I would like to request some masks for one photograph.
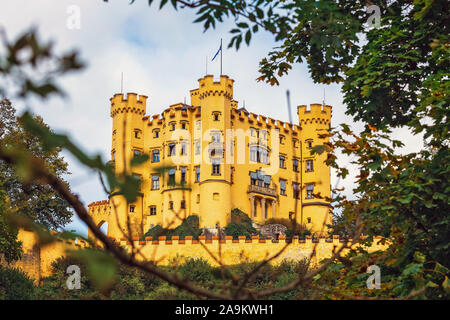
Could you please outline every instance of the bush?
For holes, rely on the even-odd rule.
[[[22,271],[18,269],[4,267],[0,265],[0,300],[28,300],[35,299],[35,287],[33,281]]]
[[[149,229],[145,234],[143,238],[151,236],[156,239],[160,236],[166,236],[168,240],[174,236],[178,236],[183,239],[187,236],[191,236],[195,239],[198,239],[198,236],[202,234],[202,229],[199,228],[199,216],[193,215],[188,217],[183,221],[181,225],[174,229],[163,228],[159,225]]]
[[[232,209],[231,214],[230,222],[225,228],[225,234],[231,236],[235,239],[238,239],[239,236],[246,236],[247,239],[251,239],[251,236],[254,235],[259,234],[257,230],[253,227],[251,219],[242,211],[238,209]]]
[[[185,263],[179,267],[178,271],[182,277],[188,279],[189,281],[200,282],[206,282],[214,280],[214,269],[207,261],[203,259],[198,259],[190,258],[185,261]]]

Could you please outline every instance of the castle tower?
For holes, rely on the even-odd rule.
[[[230,175],[231,165],[225,162],[225,141],[226,129],[230,127],[230,115],[233,102],[233,86],[234,80],[224,75],[220,76],[220,81],[215,82],[212,75],[207,75],[203,78],[199,79],[199,88],[191,91],[191,104],[195,106],[200,106],[201,110],[201,119],[202,159],[200,166],[200,192],[201,196],[200,207],[200,224],[206,227],[215,228],[217,224],[222,227],[227,224],[226,218],[231,211],[231,188]]]
[[[306,105],[298,106],[298,115],[301,128],[302,176],[301,190],[302,198],[301,222],[309,228],[314,229],[318,234],[327,232],[326,224],[331,224],[330,203],[331,192],[330,177],[330,167],[324,163],[327,156],[325,152],[321,154],[311,154],[311,148],[329,141],[329,137],[320,137],[320,135],[328,133],[331,123],[331,119],[332,107],[327,105],[323,106],[319,104],[311,104],[309,110]]]
[[[142,119],[146,112],[146,106],[147,96],[141,95],[138,97],[136,93],[127,93],[126,97],[122,94],[116,94],[110,99],[111,105],[111,110],[110,114],[113,120],[112,133],[112,142],[111,157],[116,173],[124,173],[131,174],[141,179],[143,178],[144,169],[141,167],[130,167],[130,161],[134,156],[144,153],[144,145],[145,137],[144,122]],[[118,235],[121,234],[120,228],[126,229],[128,219],[134,236],[141,233],[144,210],[143,205],[143,194],[140,194],[134,203],[127,203],[126,199],[121,195],[116,195],[110,198],[111,214],[108,223],[108,234]],[[116,215],[115,211],[117,211],[119,226],[116,220]]]

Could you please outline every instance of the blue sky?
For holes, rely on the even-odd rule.
[[[242,107],[243,101],[249,111],[266,115],[287,122],[286,89],[290,89],[293,114],[295,120],[295,106],[322,102],[325,88],[326,103],[333,106],[333,126],[342,123],[353,124],[356,131],[363,127],[346,116],[339,85],[313,84],[305,65],[296,65],[288,76],[281,79],[279,86],[273,87],[255,80],[258,76],[258,63],[276,44],[268,33],[257,33],[249,48],[245,45],[238,51],[225,48],[231,38],[229,32],[234,23],[232,19],[205,33],[201,24],[192,24],[195,19],[194,11],[188,9],[175,11],[168,5],[159,12],[159,0],[150,9],[144,0],[130,6],[127,0],[110,0],[110,4],[99,0],[42,0],[38,1],[16,0],[1,3],[0,8],[0,26],[6,29],[9,37],[13,38],[31,26],[37,26],[43,40],[55,40],[57,49],[61,52],[73,48],[77,48],[88,67],[83,71],[63,78],[60,83],[68,95],[66,99],[54,98],[45,102],[33,99],[27,101],[11,99],[19,111],[29,108],[34,112],[40,114],[55,131],[67,133],[81,146],[93,154],[100,154],[107,159],[111,146],[111,120],[109,116],[109,98],[120,91],[120,73],[124,72],[124,91],[148,95],[147,115],[160,113],[170,105],[189,98],[189,90],[197,87],[197,80],[205,74],[205,59],[210,60],[217,50],[222,37],[224,42],[223,63],[223,72],[235,80],[235,98]],[[71,184],[72,190],[78,194],[85,204],[107,198],[93,174],[80,166],[71,156],[64,153],[72,174],[66,178]],[[395,136],[406,143],[405,152],[421,148],[421,140],[403,129],[395,131]],[[72,5],[80,6],[81,28],[69,30],[66,25],[69,15],[66,10]],[[338,182],[350,192],[356,171],[349,163],[349,159],[342,157],[341,162],[347,165],[351,173],[348,179]],[[208,65],[208,73],[218,76],[220,68],[217,59]],[[86,228],[75,218],[69,229],[75,229],[86,235]],[[337,182],[332,178],[333,185]]]

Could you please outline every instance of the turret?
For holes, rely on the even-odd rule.
[[[126,172],[143,178],[143,169],[138,167],[130,168],[130,162],[133,156],[144,153],[144,148],[145,134],[143,117],[146,112],[146,106],[147,96],[141,95],[139,96],[135,93],[127,93],[126,97],[122,94],[116,94],[110,99],[111,105],[110,114],[113,120],[111,160],[113,161],[116,173]],[[135,203],[127,203],[125,198],[121,195],[116,195],[109,200],[113,202],[112,206],[119,212],[119,222],[123,229],[126,225],[126,215],[128,215],[133,234],[139,235],[143,214],[142,200],[139,196]],[[112,234],[120,234],[121,232],[114,218],[108,225],[111,230]]]
[[[198,88],[191,91],[191,103],[192,105],[201,107],[201,131],[203,159],[200,165],[200,193],[202,196],[200,203],[200,224],[206,227],[214,227],[218,224],[223,227],[227,223],[226,216],[231,210],[231,189],[230,185],[231,165],[226,163],[224,155],[228,151],[225,147],[225,138],[226,128],[230,128],[231,118],[231,110],[235,103],[233,99],[233,87],[234,81],[225,75],[221,75],[219,81],[214,81],[213,75],[208,75],[198,80]],[[210,214],[213,212],[221,212],[226,213],[220,215]]]
[[[323,134],[326,134],[331,124],[332,107],[328,105],[315,104],[311,104],[309,110],[306,105],[298,106],[298,115],[301,128],[302,174],[302,214],[301,221],[309,228],[326,232],[326,224],[331,224],[330,203],[331,192],[330,177],[330,167],[324,163],[327,157],[327,153],[317,154],[311,154],[311,148],[329,141],[329,137],[319,137]]]

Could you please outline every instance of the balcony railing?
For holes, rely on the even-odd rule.
[[[277,197],[277,194],[276,189],[273,188],[269,188],[261,186],[255,185],[249,185],[248,191],[249,193],[251,192],[258,193],[270,196]]]

